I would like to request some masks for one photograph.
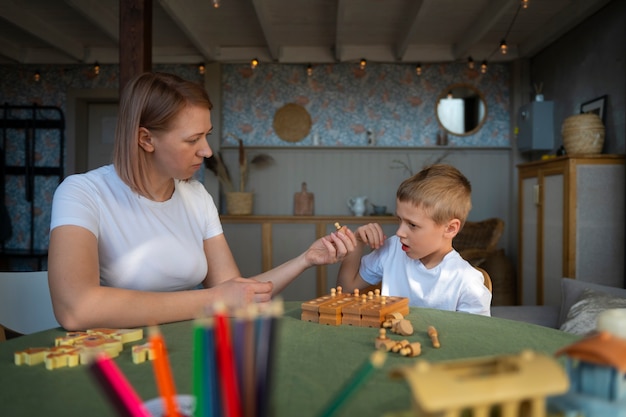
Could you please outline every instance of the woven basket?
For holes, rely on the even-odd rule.
[[[249,215],[252,213],[253,203],[253,193],[249,192],[226,192],[226,207],[228,215]]]
[[[586,113],[568,117],[564,121],[562,125],[561,131],[565,150],[568,155],[593,154],[601,153],[605,137],[605,128],[599,116],[593,113]]]

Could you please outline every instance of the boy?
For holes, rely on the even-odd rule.
[[[452,240],[461,229],[471,208],[471,185],[464,175],[451,165],[437,164],[428,167],[402,182],[397,191],[396,214],[400,223],[395,236],[387,239],[379,224],[372,223],[359,227],[356,232],[357,248],[344,258],[338,273],[337,285],[342,286],[345,293],[382,282],[381,294],[408,297],[411,306],[425,307],[486,315],[490,315],[491,292],[485,287],[483,275],[460,256],[452,246]],[[369,254],[362,256],[366,246],[374,250]]]

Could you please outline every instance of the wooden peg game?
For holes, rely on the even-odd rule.
[[[404,316],[409,313],[408,297],[381,296],[379,290],[360,295],[357,289],[354,293],[343,293],[341,287],[331,289],[330,294],[302,303],[301,320],[336,326],[342,325],[351,325],[361,327],[380,327],[388,315],[396,312]]]

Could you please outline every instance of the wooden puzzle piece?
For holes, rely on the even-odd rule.
[[[147,360],[154,360],[154,352],[151,348],[151,345],[148,341],[147,343],[133,346],[131,351],[132,355],[132,361],[136,364],[145,362]]]
[[[431,339],[434,348],[440,348],[440,341],[439,343],[438,333],[434,326],[429,326],[427,331],[429,336]]]
[[[63,367],[71,367],[90,362],[95,355],[100,352],[106,352],[109,357],[117,357],[123,349],[123,344],[143,339],[143,329],[117,329],[97,328],[81,332],[69,332],[63,337],[55,338],[53,347],[41,348],[30,348],[25,350],[14,352],[14,361],[16,365],[33,365],[44,363],[47,369],[51,370]],[[139,349],[136,362],[133,355],[133,363],[141,363]],[[145,356],[150,360],[154,359],[150,350]]]

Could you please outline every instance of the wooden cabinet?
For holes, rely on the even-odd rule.
[[[395,233],[398,221],[395,216],[313,216],[265,215],[253,216],[222,215],[221,219],[227,240],[243,276],[251,276],[270,269],[302,253],[317,239],[335,230],[334,223],[338,222],[342,225],[348,225],[354,231],[358,226],[372,222],[380,223],[388,237]],[[283,291],[283,297],[287,300],[307,300],[328,293],[330,287],[334,286],[338,269],[338,264],[321,266],[307,270]]]
[[[625,282],[624,259],[625,215],[625,182],[624,156],[610,155],[593,155],[581,157],[566,156],[519,165],[519,192],[518,295],[520,304],[531,305],[537,304],[560,305],[560,278],[567,277],[617,287],[624,287]]]

